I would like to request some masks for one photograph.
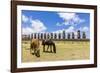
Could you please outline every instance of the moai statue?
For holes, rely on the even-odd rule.
[[[27,40],[30,40],[30,35],[28,35],[27,38]]]
[[[49,34],[51,35],[51,39],[53,39],[53,33]]]
[[[50,39],[50,36],[48,32],[47,37],[47,39]]]
[[[59,33],[58,36],[59,39],[61,39],[61,33]]]
[[[84,31],[82,34],[82,38],[85,39],[86,39],[86,33]]]
[[[75,36],[73,31],[72,34],[72,39],[75,39]]]
[[[65,29],[63,32],[63,38],[64,40],[66,36],[65,33]]]
[[[34,33],[34,39],[36,39],[36,33]]]
[[[41,39],[43,39],[43,33],[41,33]]]
[[[38,33],[38,39],[40,39],[40,33]]]
[[[57,34],[55,32],[54,39],[58,38],[57,37]]]
[[[46,39],[46,33],[44,33],[44,39]]]
[[[68,38],[69,40],[70,38],[70,34],[69,32],[67,36]]]
[[[77,32],[77,39],[80,39],[81,38],[80,31],[79,29]]]
[[[31,39],[33,39],[33,32],[31,35]]]

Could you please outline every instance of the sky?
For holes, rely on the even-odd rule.
[[[22,34],[38,33],[41,32],[46,32],[61,33],[64,29],[66,33],[72,32],[76,33],[77,30],[80,30],[82,33],[84,30],[84,33],[85,31],[88,38],[90,37],[90,14],[88,13],[77,13],[73,12],[75,13],[69,12],[60,12],[46,11],[42,11],[26,10],[22,10],[21,20],[22,26]]]

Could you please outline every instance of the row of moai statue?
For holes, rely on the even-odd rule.
[[[82,32],[82,35],[81,33],[80,30],[77,31],[77,35],[75,35],[75,33],[73,32],[72,33],[67,33],[64,31],[62,33],[34,33],[30,35],[27,35],[27,38],[24,36],[27,39],[33,39],[34,38],[34,39],[58,39],[59,40],[59,39],[86,39],[86,33],[85,32]],[[66,34],[68,34],[66,35]],[[75,37],[75,36],[77,36]]]

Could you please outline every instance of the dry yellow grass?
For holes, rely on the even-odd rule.
[[[57,53],[56,54],[52,53],[45,53],[41,51],[43,51],[42,46],[41,44],[40,49],[40,58],[38,58],[34,55],[30,54],[30,48],[29,50],[30,46],[30,42],[28,41],[27,40],[25,44],[25,40],[23,43],[22,41],[22,62],[34,62],[47,61],[51,61],[66,60],[76,60],[89,59],[89,54],[90,54],[89,50],[90,52],[89,45],[90,47],[89,41],[83,41],[85,42],[81,41],[77,42],[76,41],[72,42],[73,41],[68,41],[62,42],[64,41],[59,41],[57,42],[56,40],[55,44],[56,42],[56,47]]]

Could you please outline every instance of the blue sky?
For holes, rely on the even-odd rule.
[[[90,35],[89,36],[90,32],[90,14],[88,13],[79,13],[63,12],[55,12],[51,11],[53,12],[49,11],[36,11],[26,10],[22,10],[22,33],[25,34],[33,33],[38,32],[54,32],[58,33],[63,31],[64,30],[67,32],[65,33],[72,32],[76,32],[77,30],[84,31],[87,33],[88,39]]]

